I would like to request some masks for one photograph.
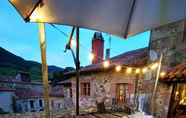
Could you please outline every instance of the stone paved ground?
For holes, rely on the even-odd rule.
[[[81,115],[77,117],[71,117],[74,118],[128,118],[127,115],[127,114],[120,112],[111,112],[113,113],[109,112],[111,113],[94,113]],[[61,118],[67,118],[65,117],[58,117]],[[68,118],[70,117],[68,116],[67,116]]]
[[[90,113],[86,112],[82,112],[82,110],[80,113],[85,115],[81,115],[77,117],[75,115],[75,114],[74,110],[71,110],[67,111],[63,111],[51,112],[51,118],[126,118],[128,118],[123,116],[127,116],[127,114],[123,112],[110,112],[112,111],[104,113],[88,112]],[[27,112],[25,113],[18,113],[2,114],[1,113],[0,118],[45,118],[43,112]]]

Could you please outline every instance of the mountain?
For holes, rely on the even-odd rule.
[[[29,72],[31,76],[32,81],[33,80],[37,80],[37,81],[41,80],[41,64],[35,61],[31,61],[25,60],[23,58],[16,55],[8,51],[1,47],[0,48],[0,76],[3,75],[11,76],[15,76],[17,72],[22,71]],[[48,66],[49,76],[50,78],[52,74],[54,72],[64,71],[63,70],[65,69],[56,66],[50,65],[52,66]]]
[[[56,66],[50,65],[52,66],[48,66],[48,69],[49,73],[58,72],[64,71],[64,69]]]

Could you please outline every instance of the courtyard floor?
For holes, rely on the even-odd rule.
[[[75,117],[72,118],[128,118],[126,113],[120,112],[109,112],[107,113],[95,113],[85,114]],[[60,118],[67,118],[65,117],[57,117]]]

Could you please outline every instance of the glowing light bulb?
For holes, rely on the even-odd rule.
[[[136,69],[135,73],[138,74],[140,73],[140,69],[138,69],[140,68]]]
[[[128,74],[132,72],[132,68],[128,67],[126,71],[127,74],[128,72]]]
[[[110,62],[107,60],[103,62],[103,66],[104,68],[108,68],[110,66]]]
[[[153,70],[157,68],[158,67],[158,63],[155,63],[151,65],[153,66],[149,67]]]
[[[142,72],[145,73],[147,72],[147,67],[143,68]]]
[[[73,47],[77,46],[76,45],[75,39],[74,41],[73,38],[70,42],[70,46]]]
[[[164,71],[160,73],[160,77],[162,77],[162,78],[166,75],[166,71],[165,73]]]
[[[122,71],[121,70],[121,66],[119,65],[115,67],[116,72]]]
[[[89,58],[92,62],[93,61],[95,57],[96,56],[92,53],[89,54]]]
[[[29,18],[31,22],[42,22],[43,18],[44,19],[41,15],[41,14],[37,8],[36,11],[35,9]]]

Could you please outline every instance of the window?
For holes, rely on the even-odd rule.
[[[33,108],[34,108],[34,101],[32,100],[30,100],[30,107]]]
[[[81,95],[84,96],[90,96],[90,83],[81,83]]]
[[[175,100],[178,100],[180,105],[186,105],[186,84],[179,84],[178,83],[177,88],[175,95]]]
[[[41,99],[39,101],[39,106],[42,107],[43,105],[43,103]]]

